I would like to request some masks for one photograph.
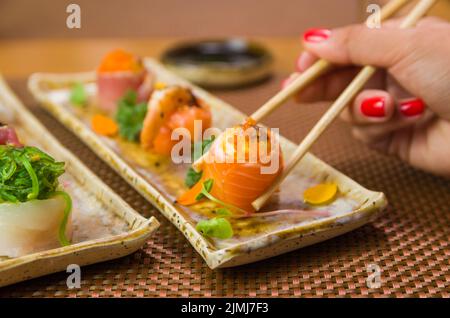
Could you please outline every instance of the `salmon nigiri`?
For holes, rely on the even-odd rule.
[[[105,111],[112,112],[116,110],[118,101],[126,92],[131,90],[137,92],[137,97],[138,101],[147,101],[152,91],[152,78],[143,66],[141,60],[132,54],[119,49],[111,52],[105,56],[97,70],[97,81],[99,106]]]
[[[283,169],[283,160],[280,147],[273,142],[270,131],[249,122],[244,125],[229,129],[214,142],[207,154],[203,156],[201,165],[202,175],[201,180],[189,190],[178,198],[177,202],[182,205],[191,205],[197,203],[205,181],[212,180],[212,186],[208,194],[229,206],[234,207],[242,212],[253,213],[254,209],[251,203],[266,191]],[[249,129],[254,132],[249,134]]]
[[[172,147],[175,145],[176,141],[171,140],[172,130],[179,128],[185,128],[193,142],[197,133],[194,130],[194,124],[196,120],[202,121],[202,132],[211,126],[211,113],[208,106],[199,99],[195,97],[189,89],[178,86],[170,86],[154,92],[148,103],[148,108],[141,133],[140,140],[142,147],[149,149],[161,155],[170,155]]]

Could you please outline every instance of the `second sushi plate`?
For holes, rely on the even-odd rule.
[[[94,117],[101,113],[104,121],[108,113],[98,105],[97,72],[66,74],[33,74],[29,80],[29,89],[36,99],[63,124],[77,135],[94,151],[168,218],[184,235],[212,269],[236,266],[261,260],[317,243],[353,230],[375,219],[386,208],[387,202],[383,193],[368,190],[311,154],[307,154],[301,162],[281,185],[279,190],[261,211],[242,217],[219,216],[228,215],[229,211],[216,201],[201,200],[198,204],[180,204],[180,197],[189,190],[185,182],[186,173],[190,168],[190,164],[174,164],[170,158],[159,155],[134,142],[128,141],[120,136],[112,134],[108,136],[95,129]],[[153,59],[145,58],[142,64],[156,86],[188,88],[194,96],[192,103],[207,104],[211,113],[212,121],[211,125],[223,131],[244,121],[246,116],[233,107],[196,86],[174,75]],[[333,184],[338,191],[332,199],[319,205],[309,204],[304,196],[306,190],[316,186]],[[209,230],[198,226],[219,218],[232,228],[222,228],[214,235],[204,235]],[[289,158],[297,145],[280,136],[280,145],[283,157]],[[74,87],[88,94],[87,105],[74,105]],[[234,193],[221,201],[232,200],[232,196],[239,197],[239,193]],[[115,125],[104,125],[102,131],[107,131]],[[155,99],[162,94],[153,92]],[[259,188],[254,183],[249,188]],[[228,191],[239,191],[228,187]],[[199,106],[195,111],[202,112]],[[214,180],[217,185],[221,180]]]
[[[0,263],[0,287],[52,273],[66,270],[68,265],[75,264],[81,266],[113,259],[127,255],[139,249],[159,226],[158,221],[153,217],[146,219],[133,209],[87,168],[81,162],[77,157],[62,146],[17,98],[0,75]]]

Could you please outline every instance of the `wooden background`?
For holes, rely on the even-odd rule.
[[[307,27],[323,25],[330,27],[358,21],[363,1],[351,0],[230,0],[223,1],[212,0],[0,0],[0,36],[4,38],[69,37],[156,37],[211,37],[236,35],[247,36],[298,36]],[[80,4],[82,17],[82,27],[78,30],[71,30],[66,27],[66,6],[71,3]]]
[[[311,27],[333,27],[364,20],[367,4],[376,0],[229,0],[225,1],[208,0],[36,0],[0,0],[0,73],[9,78],[24,78],[36,71],[67,72],[92,69],[106,52],[114,48],[121,47],[140,55],[157,57],[168,47],[180,40],[225,36],[244,36],[260,41],[270,49],[275,57],[275,70],[280,74],[289,74],[294,68],[294,62],[301,49],[300,36],[305,29]],[[78,3],[81,7],[82,26],[80,30],[66,28],[66,8],[69,3]],[[450,0],[441,0],[430,13],[450,20]],[[387,0],[377,0],[381,3]]]
[[[198,37],[241,36],[299,36],[307,27],[318,26],[334,27],[363,20],[367,3],[386,2],[385,0],[228,0],[224,1],[212,0],[0,0],[0,38],[34,38],[51,37],[55,38],[92,37]],[[71,3],[80,4],[82,16],[82,27],[78,30],[71,30],[66,27],[66,6]],[[432,13],[450,18],[450,0],[441,0]]]

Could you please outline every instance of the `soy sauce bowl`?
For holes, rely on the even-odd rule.
[[[194,83],[204,87],[221,88],[229,88],[246,86],[263,80],[267,78],[271,75],[273,63],[273,59],[269,51],[260,44],[242,39],[234,38],[235,39],[208,40],[182,43],[171,48],[162,55],[161,60],[166,67],[182,77]]]

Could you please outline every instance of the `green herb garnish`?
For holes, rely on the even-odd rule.
[[[213,179],[209,179],[202,183],[202,188],[201,192],[197,195],[196,199],[197,201],[200,200],[205,197],[208,197],[209,193],[211,190],[214,182]]]
[[[211,136],[211,138],[203,140],[204,141],[199,141],[193,144],[193,152],[192,150],[193,156],[193,161],[195,161],[198,159],[209,150],[211,146],[215,139],[215,136]]]
[[[138,141],[140,133],[143,127],[143,122],[145,118],[147,111],[147,103],[137,103],[137,93],[134,91],[129,91],[118,101],[118,110],[115,117],[116,122],[118,123],[120,136],[128,140],[133,142]]]
[[[66,234],[66,229],[68,221],[69,216],[72,209],[72,202],[71,198],[66,192],[62,191],[57,191],[53,194],[56,195],[61,195],[65,201],[66,202],[66,206],[64,210],[64,214],[63,219],[61,222],[58,233],[58,237],[61,245],[66,246],[70,245],[71,242],[67,239]]]
[[[196,171],[191,167],[190,167],[187,172],[185,180],[185,184],[190,188],[191,188],[200,181],[200,180],[202,176],[202,171],[198,172]]]
[[[193,161],[195,161],[199,158],[209,150],[212,144],[215,139],[215,136],[213,136],[209,139],[206,139],[200,142],[200,141],[194,144],[193,147]],[[200,172],[195,171],[192,167],[190,167],[187,172],[187,174],[185,180],[185,184],[190,188],[192,188],[201,178],[202,174],[201,170]]]
[[[227,219],[223,218],[215,218],[208,220],[203,220],[197,223],[196,230],[199,231],[203,235],[209,237],[213,237],[221,239],[227,239],[233,237],[233,231],[232,227],[230,223]]]
[[[35,199],[47,199],[53,195],[59,186],[58,177],[64,173],[64,162],[57,162],[51,157],[35,147],[30,147],[18,148],[10,146],[0,146],[0,202],[24,202]]]
[[[86,105],[87,99],[87,94],[84,87],[83,83],[79,82],[78,82],[73,85],[70,96],[70,99],[71,103],[78,106],[82,106]]]

